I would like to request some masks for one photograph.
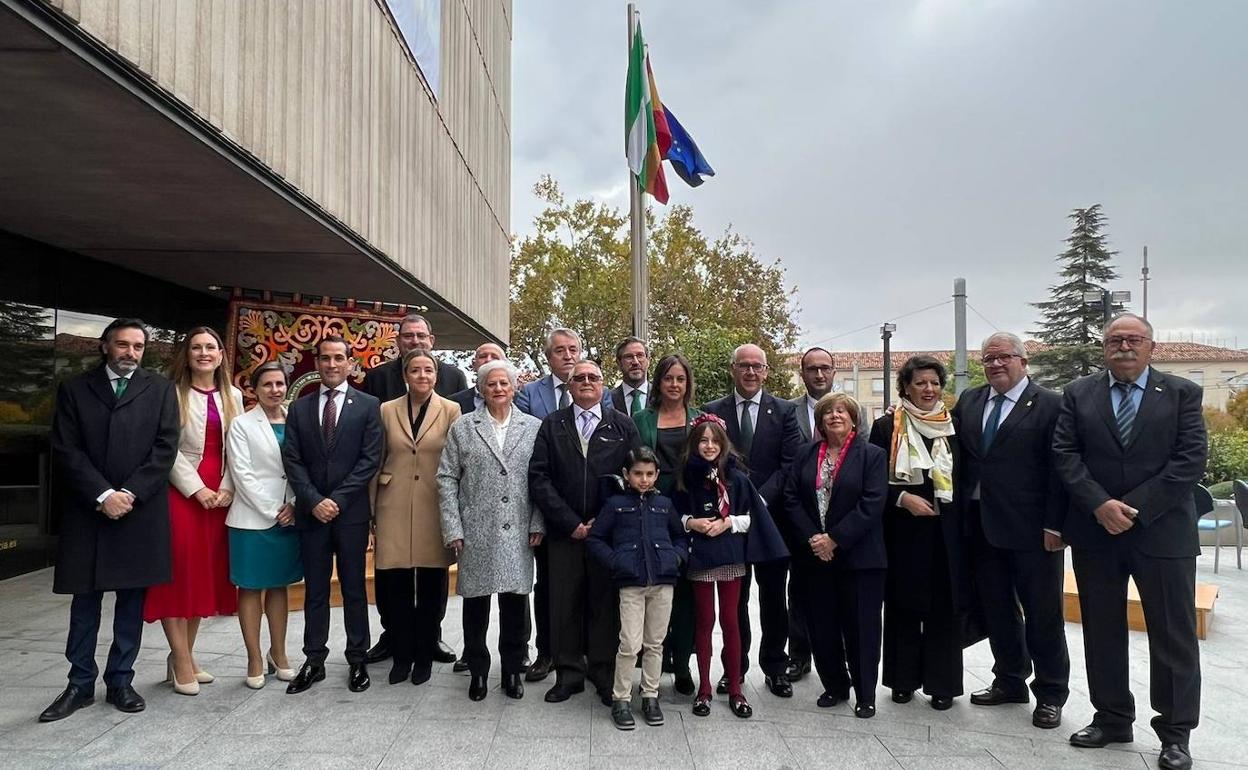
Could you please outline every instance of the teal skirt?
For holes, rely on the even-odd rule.
[[[240,589],[259,590],[284,587],[303,580],[299,533],[295,528],[276,525],[266,530],[252,530],[229,528],[230,581]]]

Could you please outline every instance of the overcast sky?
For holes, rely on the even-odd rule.
[[[966,277],[971,311],[968,326],[973,347],[993,326],[1022,333],[1035,328],[1036,312],[1026,303],[1046,298],[1073,208],[1102,203],[1121,278],[1113,288],[1131,290],[1139,308],[1141,247],[1148,244],[1152,274],[1148,311],[1161,340],[1186,334],[1248,346],[1248,2],[913,0],[908,2],[707,0],[653,1],[639,4],[661,99],[680,117],[718,174],[695,190],[668,171],[672,202],[692,205],[696,224],[712,237],[729,225],[752,240],[763,258],[781,260],[798,292],[803,343],[842,349],[876,349],[879,321],[897,319],[896,350],[952,347],[952,305],[899,317],[950,298],[954,276]],[[627,44],[625,2],[520,0],[514,3],[512,228],[525,236],[538,207],[530,188],[541,173],[553,173],[569,196],[598,198],[628,208],[622,117]]]

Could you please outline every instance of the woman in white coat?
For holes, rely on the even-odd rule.
[[[281,364],[272,361],[256,368],[250,383],[259,403],[234,421],[228,433],[228,459],[236,493],[225,523],[229,529],[230,579],[239,589],[238,616],[248,656],[246,685],[254,690],[264,686],[266,670],[287,682],[294,678],[285,650],[288,610],[288,585],[303,579],[298,535],[293,526],[293,494],[287,482],[281,456],[286,414],[287,377]],[[270,647],[266,655],[261,654],[260,630],[262,609],[268,620]]]

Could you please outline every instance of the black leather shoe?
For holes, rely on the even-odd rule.
[[[807,659],[805,660],[791,660],[786,668],[785,673],[790,682],[798,682],[807,674],[811,672],[811,661]]]
[[[1039,703],[1033,712],[1032,722],[1035,727],[1043,729],[1053,729],[1059,727],[1061,723],[1062,707],[1056,705]]]
[[[366,664],[365,663],[349,664],[348,689],[352,692],[362,692],[368,689],[371,683]]]
[[[1130,728],[1119,731],[1109,731],[1095,724],[1091,724],[1072,734],[1069,740],[1071,745],[1083,748],[1101,748],[1111,743],[1128,743],[1133,742],[1133,732]]]
[[[453,649],[440,639],[434,650],[432,657],[433,661],[439,663],[452,663],[456,661],[457,657]]]
[[[647,725],[652,726],[660,726],[664,724],[664,716],[660,706],[658,698],[643,697],[642,702],[642,710],[643,718]]]
[[[752,717],[752,708],[743,696],[735,696],[730,699],[730,708],[733,714],[739,718],[746,719]]]
[[[1193,764],[1187,744],[1168,743],[1163,745],[1158,760],[1158,767],[1162,770],[1189,770]]]
[[[690,670],[686,669],[676,671],[674,675],[674,688],[677,693],[687,696],[693,694],[695,689]]]
[[[911,702],[913,695],[913,691],[909,690],[894,689],[892,692],[892,702],[900,704],[905,704]]]
[[[470,666],[466,659],[462,657],[455,661],[452,668],[453,672],[458,673],[468,672]]]
[[[309,689],[315,683],[324,680],[326,675],[324,666],[305,662],[293,680],[288,684],[286,692],[289,694],[295,694],[303,692]]]
[[[388,677],[389,684],[394,685],[408,680],[412,674],[412,667],[410,663],[402,663],[395,661],[392,665]]]
[[[524,687],[521,675],[517,673],[503,676],[503,690],[507,697],[518,700],[523,698],[524,694]]]
[[[793,691],[790,683],[788,679],[783,673],[774,677],[769,676],[765,676],[765,683],[767,688],[774,696],[784,698],[792,697]]]
[[[631,711],[630,701],[626,700],[620,700],[611,702],[611,714],[614,725],[617,729],[626,731],[635,729],[635,721]]]
[[[969,700],[973,705],[990,706],[1017,703],[1029,703],[1030,699],[1026,692],[1020,695],[1010,694],[1005,690],[994,685],[988,688],[972,693]]]
[[[367,651],[365,659],[366,663],[377,663],[388,659],[392,657],[392,653],[388,641],[383,639],[379,641]]]
[[[545,701],[549,703],[558,703],[568,700],[572,695],[584,692],[585,686],[583,682],[572,685],[557,682],[544,696]]]
[[[848,700],[849,695],[847,692],[843,693],[837,693],[825,692],[818,697],[816,705],[821,708],[830,708],[835,706],[844,701]]]
[[[486,698],[488,691],[486,676],[471,675],[470,684],[468,691],[469,698],[473,701],[480,701]]]
[[[146,706],[145,700],[129,685],[117,688],[108,688],[106,692],[106,703],[113,705],[117,710],[127,713],[133,713],[142,712]]]
[[[411,683],[414,685],[421,685],[429,681],[431,677],[431,666],[414,666],[411,675]]]
[[[550,656],[539,655],[529,667],[525,675],[525,680],[529,682],[538,682],[546,679],[550,672],[552,662]]]
[[[695,716],[704,717],[710,715],[710,696],[698,696],[694,701],[692,708],[692,712]]]
[[[876,706],[872,704],[859,703],[855,705],[854,710],[855,716],[860,719],[866,719],[873,718],[876,714]]]
[[[718,682],[716,688],[716,694],[728,694],[728,680],[726,676],[723,676]],[[744,674],[741,674],[740,683],[743,684],[744,680]]]
[[[947,710],[951,708],[953,704],[953,698],[950,696],[932,696],[930,702],[931,707],[936,710],[941,711]]]
[[[93,693],[75,685],[71,684],[39,715],[39,722],[49,722],[61,720],[71,715],[79,709],[92,705],[94,701]]]

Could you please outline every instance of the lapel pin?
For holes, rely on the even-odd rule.
[[[769,407],[766,411],[767,414],[772,414],[772,409],[770,408]]]
[[[1163,388],[1160,386],[1155,386],[1154,388],[1156,392],[1163,392]]]
[[[1031,407],[1033,402],[1031,401],[1029,401],[1025,403],[1025,407]]]

